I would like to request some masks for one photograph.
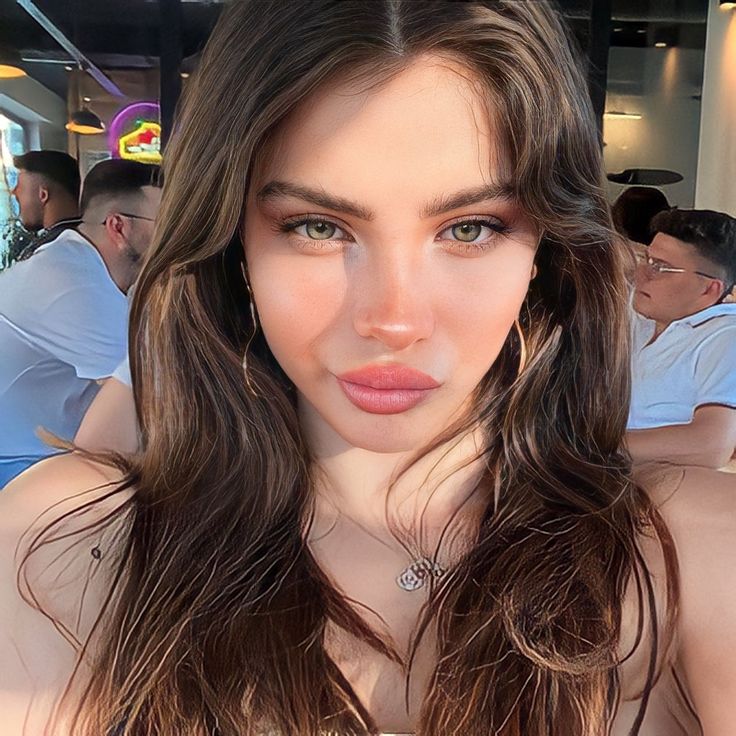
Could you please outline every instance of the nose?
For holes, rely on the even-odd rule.
[[[653,275],[648,263],[644,260],[640,260],[637,265],[635,273],[635,280],[636,284],[641,284],[646,283],[651,280]]]
[[[433,291],[431,285],[423,275],[425,270],[419,258],[411,258],[400,253],[389,253],[377,256],[364,265],[358,281],[355,285],[357,294],[353,320],[355,330],[361,337],[377,339],[389,350],[397,352],[431,336],[435,323],[431,300]]]

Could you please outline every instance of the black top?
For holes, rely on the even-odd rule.
[[[64,230],[76,228],[83,221],[77,217],[72,219],[61,220],[46,230],[42,231],[42,233],[32,240],[21,252],[16,260],[19,261],[26,260],[32,256],[39,247],[56,239]]]

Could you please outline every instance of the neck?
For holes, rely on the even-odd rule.
[[[669,326],[670,322],[665,322],[655,321],[655,330],[650,342],[652,342],[657,339],[668,326]]]
[[[692,311],[689,312],[674,320],[666,321],[655,321],[655,332],[650,342],[652,342],[659,337],[666,328],[675,321],[696,315],[703,311],[715,306],[720,302],[713,302],[711,303],[706,303],[703,305],[697,305],[698,308],[693,307]]]
[[[413,463],[416,452],[405,452],[392,454],[371,452],[336,440],[330,448],[313,448],[317,499],[316,520],[332,519],[337,514],[350,518],[364,528],[380,533],[395,524],[412,533],[431,533],[431,529],[441,529],[461,510],[478,510],[484,501],[476,491],[484,466],[483,461],[477,459],[482,447],[482,436],[479,429],[443,445]]]
[[[47,229],[52,227],[60,221],[65,220],[75,219],[79,217],[77,205],[71,202],[65,203],[50,203],[45,207],[43,217],[43,227]]]
[[[77,231],[83,236],[96,248],[103,260],[109,273],[110,277],[121,291],[126,293],[130,285],[128,269],[124,264],[121,264],[117,249],[101,231],[101,227],[87,222],[83,222],[77,227]]]

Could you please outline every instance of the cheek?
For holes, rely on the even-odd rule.
[[[289,366],[305,358],[312,347],[338,323],[344,309],[347,285],[343,269],[334,264],[316,264],[317,258],[286,256],[282,257],[258,257],[250,267],[251,285],[258,310],[260,325],[273,354],[285,370],[290,373]]]
[[[463,386],[477,383],[496,358],[519,312],[527,291],[534,257],[534,248],[513,246],[498,253],[476,259],[465,259],[436,253],[416,265],[409,278],[396,280],[393,288],[387,287],[381,270],[348,265],[341,257],[302,255],[267,247],[268,238],[247,237],[245,242],[257,244],[247,249],[250,282],[258,311],[260,325],[274,357],[293,380],[320,376],[322,363],[339,365],[365,354],[364,338],[356,332],[355,321],[366,310],[390,316],[392,308],[423,323],[428,309],[433,330],[423,340],[411,346],[408,359],[452,373]]]
[[[147,227],[146,227],[140,240],[141,245],[145,249],[149,246],[153,239],[154,231],[154,227],[155,227],[153,223],[147,223]]]
[[[507,270],[505,279],[498,274],[483,274],[465,281],[462,288],[456,288],[438,311],[438,323],[443,325],[459,356],[458,369],[484,373],[494,361],[517,317],[528,290],[529,271],[514,273]]]
[[[656,298],[661,304],[675,304],[688,296],[688,285],[669,282],[658,282],[652,292],[652,296]]]

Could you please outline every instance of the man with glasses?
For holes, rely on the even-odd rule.
[[[703,210],[680,210],[676,208],[657,214],[650,225],[655,237],[641,258],[635,275],[632,359],[632,395],[626,443],[635,461],[668,460],[676,463],[720,467],[727,463],[736,446],[736,304],[724,302],[736,283],[736,220],[726,214]]]
[[[152,237],[154,222],[160,202],[160,173],[158,167],[120,159],[100,162],[86,175],[80,203],[81,222],[76,229],[66,229],[54,240],[39,247],[31,258],[19,262],[0,275],[0,489],[22,470],[54,451],[36,435],[39,426],[66,440],[72,439],[102,380],[110,377],[127,352],[127,293],[135,280]]]

